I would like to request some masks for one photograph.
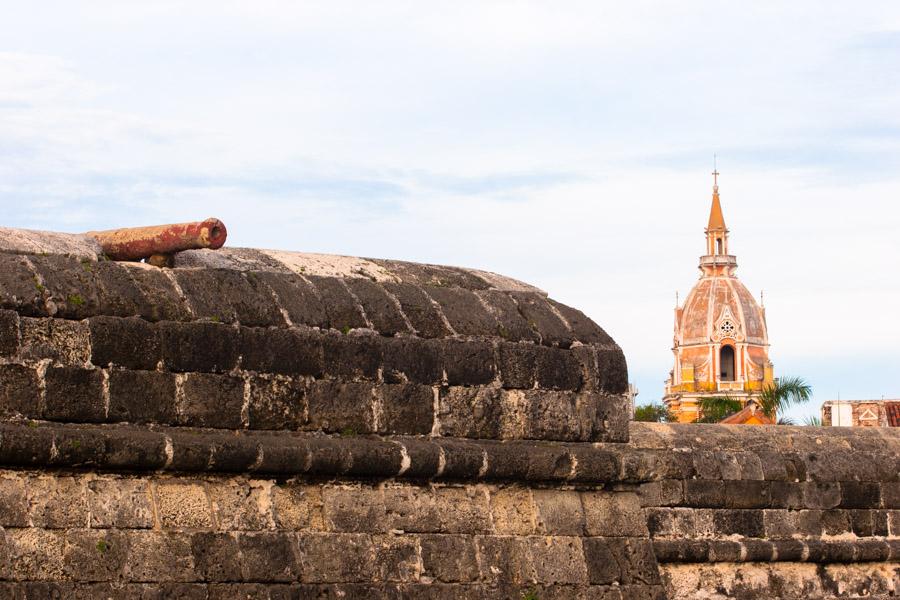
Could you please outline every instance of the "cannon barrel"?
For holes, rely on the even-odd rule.
[[[211,218],[201,222],[197,222],[121,229],[86,233],[99,242],[105,255],[112,260],[135,261],[162,255],[170,255],[181,251],[193,249],[218,249],[224,245],[227,235],[227,229],[219,219]]]

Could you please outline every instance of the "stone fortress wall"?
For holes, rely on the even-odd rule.
[[[485,272],[398,262],[235,249],[181,253],[173,270],[103,260],[95,246],[78,237],[0,229],[0,598],[601,598],[605,599],[889,597],[900,590],[900,436],[889,430],[628,424],[626,360],[614,340],[582,314],[519,282]]]

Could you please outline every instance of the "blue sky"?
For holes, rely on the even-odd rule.
[[[712,154],[718,153],[722,197],[742,280],[755,292],[765,289],[773,359],[778,373],[803,376],[815,387],[811,413],[827,398],[900,397],[900,278],[900,7],[894,2],[800,2],[785,3],[655,2],[307,2],[84,2],[7,6],[0,27],[0,207],[3,225],[74,231],[220,216],[229,226],[229,244],[405,259],[478,267],[524,279],[590,314],[623,345],[642,403],[658,398],[671,365],[672,311],[676,289],[685,295],[695,281],[709,201]]]

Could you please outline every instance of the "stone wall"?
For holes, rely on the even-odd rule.
[[[105,261],[92,243],[71,236],[0,230],[0,598],[490,598],[533,599],[822,598],[887,597],[900,588],[900,435],[894,432],[774,427],[628,425],[627,369],[621,350],[603,330],[581,314],[522,282],[479,271],[388,261],[237,249],[179,254],[173,270]]]

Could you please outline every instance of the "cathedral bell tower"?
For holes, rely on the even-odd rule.
[[[699,419],[700,403],[704,397],[726,397],[740,401],[742,405],[759,394],[765,385],[773,381],[773,368],[768,356],[769,345],[764,310],[735,275],[737,267],[736,256],[729,254],[729,231],[726,226],[719,194],[718,172],[714,171],[712,202],[706,230],[706,254],[700,257],[700,278],[686,298],[684,304],[676,307],[673,346],[675,364],[666,383],[664,402],[682,423]]]

